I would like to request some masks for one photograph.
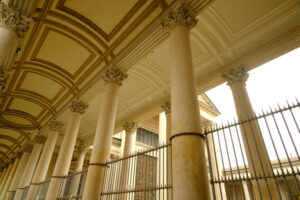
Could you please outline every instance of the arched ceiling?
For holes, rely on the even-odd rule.
[[[79,135],[80,139],[92,141],[97,119],[105,84],[100,78],[106,66],[112,63],[128,73],[129,77],[124,83],[120,92],[116,129],[119,130],[123,122],[129,119],[146,119],[152,114],[160,111],[159,104],[169,98],[170,92],[169,70],[170,66],[169,46],[168,35],[160,28],[160,23],[170,7],[174,6],[174,0],[40,0],[33,16],[33,22],[22,44],[21,52],[17,57],[4,94],[1,98],[0,111],[0,165],[8,160],[24,143],[28,139],[30,134],[37,129],[44,129],[47,124],[54,116],[64,123],[67,123],[69,113],[67,109],[68,104],[75,96],[89,102],[90,106],[83,117]],[[191,32],[191,40],[198,90],[202,92],[222,82],[220,73],[238,63],[246,63],[252,68],[299,45],[299,37],[300,12],[298,0],[256,0],[242,1],[236,0],[192,0],[188,3],[192,11],[197,13],[198,24]]]

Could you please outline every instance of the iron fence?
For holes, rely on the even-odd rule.
[[[26,200],[27,194],[29,190],[29,186],[26,187],[25,186],[22,192],[21,198],[19,199],[23,200]]]
[[[50,182],[50,180],[48,180],[43,182],[42,182],[38,184],[38,188],[35,196],[35,200],[44,200],[46,196],[47,192]]]
[[[70,174],[62,178],[60,185],[58,194],[57,199],[81,199],[83,191],[87,173],[86,169],[85,171],[78,172]]]
[[[296,104],[288,104],[283,107],[278,105],[278,108],[267,111],[262,111],[260,114],[238,121],[221,125],[213,125],[205,129],[208,162],[210,174],[212,199],[235,199],[243,199],[247,200],[256,199],[264,199],[300,200],[300,159],[299,155],[300,147],[300,131],[299,127],[300,119],[300,105],[298,101]]]
[[[100,199],[103,200],[114,200],[118,199],[135,200],[166,200],[171,199],[172,192],[171,179],[170,167],[171,159],[171,147],[169,144],[159,146],[152,149],[135,152],[135,153],[129,156],[107,162],[103,183],[102,191]]]

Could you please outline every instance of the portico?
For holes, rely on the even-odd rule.
[[[0,198],[29,199],[39,198],[51,200],[68,196],[88,200],[102,198],[190,200],[229,199],[235,194],[235,198],[280,199],[297,198],[299,188],[298,158],[287,155],[275,162],[269,158],[270,150],[264,145],[265,140],[258,120],[267,116],[255,116],[246,88],[247,72],[266,62],[300,46],[299,0],[260,1],[256,0],[241,3],[234,0],[223,1],[199,0],[135,0],[114,1],[106,0],[91,0],[84,2],[77,0],[1,0],[0,5],[0,73]],[[232,91],[239,121],[231,127],[236,128],[231,145],[221,133],[225,132],[229,137],[231,129],[214,124],[213,119],[220,114],[204,92],[226,81]],[[231,162],[232,157],[240,148],[236,160],[243,158],[243,164],[234,166]],[[285,134],[281,140],[295,141]],[[271,128],[269,139],[275,134]],[[287,165],[282,164],[282,159],[286,159]],[[291,121],[297,125],[297,117]],[[239,130],[242,134],[238,144]],[[296,109],[295,105],[286,110]],[[289,167],[289,174],[284,174]],[[269,116],[275,115],[271,110]],[[208,123],[214,125],[207,128]],[[292,126],[287,122],[286,127]],[[271,147],[276,150],[280,147]]]

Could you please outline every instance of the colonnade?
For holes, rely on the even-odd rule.
[[[193,15],[183,6],[179,6],[174,11],[170,12],[167,20],[163,22],[164,29],[168,32],[171,46],[170,50],[171,56],[171,103],[162,105],[166,115],[166,141],[172,142],[172,155],[168,151],[168,183],[171,183],[171,173],[172,171],[173,200],[187,199],[192,200],[205,200],[210,199],[210,193],[207,168],[205,157],[205,137],[202,132],[192,59],[190,40],[190,30],[197,22]],[[82,200],[99,199],[105,168],[105,162],[109,160],[116,116],[118,96],[121,86],[127,75],[116,67],[109,66],[104,77],[106,86],[97,124],[93,147],[89,165]],[[9,200],[14,192],[16,192],[14,199],[19,200],[25,187],[29,186],[27,200],[33,199],[37,191],[37,185],[45,179],[56,142],[62,123],[52,121],[50,125],[50,130],[47,138],[37,134],[33,140],[32,146],[24,150],[22,156],[9,164],[3,171],[0,178],[0,186],[1,198],[5,196]],[[46,200],[56,199],[62,178],[68,174],[82,116],[88,107],[84,102],[75,99],[70,106],[70,115],[48,190]],[[238,116],[242,118],[249,115],[253,115],[253,110],[245,86],[246,72],[241,68],[235,71],[231,71],[224,75],[232,90]],[[248,162],[251,173],[258,173],[270,176],[272,169],[265,150],[262,137],[257,126],[254,125],[254,136],[243,134],[243,141],[246,136],[250,146],[255,145],[259,147],[246,149],[247,157],[253,156],[253,162]],[[4,45],[0,47],[0,53],[7,49],[15,49],[17,33],[11,32],[11,27],[0,29],[1,34],[8,37],[1,37]],[[129,155],[134,148],[135,141],[134,128],[135,124],[129,123],[124,125],[126,133],[124,156]],[[82,170],[85,153],[83,149],[78,159],[76,168],[77,172]],[[75,195],[78,179],[71,188],[71,193]],[[21,30],[26,30],[27,20]],[[261,157],[262,162],[255,159]],[[272,187],[273,183],[271,181],[268,185]],[[273,199],[278,199],[275,193]],[[4,62],[3,58],[0,63]]]

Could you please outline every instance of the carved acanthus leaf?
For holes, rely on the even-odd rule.
[[[108,67],[104,76],[103,75],[103,79],[107,82],[114,82],[120,85],[122,85],[122,83],[128,76],[127,74],[122,72],[122,71],[115,67]]]
[[[82,114],[83,114],[88,107],[88,104],[87,104],[82,101],[80,101],[76,99],[74,99],[69,107],[70,107],[71,112],[76,112]]]
[[[7,6],[7,5],[2,2],[0,2],[0,27],[3,27],[11,30],[14,31],[19,38],[23,38],[25,34],[29,28],[29,23],[33,21],[29,18],[20,14],[20,13]]]
[[[135,122],[133,121],[130,121],[126,122],[123,126],[124,130],[125,128],[126,133],[130,132],[136,128],[137,127]]]
[[[45,136],[41,135],[34,135],[33,138],[33,142],[40,143],[40,144],[44,144],[47,138]]]
[[[31,153],[32,149],[33,149],[33,145],[32,144],[29,144],[25,145],[25,146],[22,151],[25,152]]]
[[[240,66],[239,67],[233,68],[227,72],[223,74],[222,75],[223,79],[224,77],[228,83],[228,85],[231,85],[238,82],[246,82],[249,76],[249,75],[245,69],[246,68],[244,68]]]
[[[50,122],[49,126],[50,130],[58,132],[60,132],[62,127],[63,127],[63,124],[57,121],[54,120],[50,121]]]
[[[171,103],[169,102],[165,102],[165,103],[161,105],[161,107],[167,115],[169,113],[171,112]]]
[[[190,12],[184,5],[180,5],[173,11],[169,12],[167,19],[163,22],[162,23],[163,29],[169,31],[171,30],[178,25],[182,25],[188,27],[188,28],[192,28],[196,25],[197,21],[193,15]]]
[[[9,77],[10,73],[11,72],[5,71],[0,71],[0,88],[2,92],[5,90],[6,83]]]

